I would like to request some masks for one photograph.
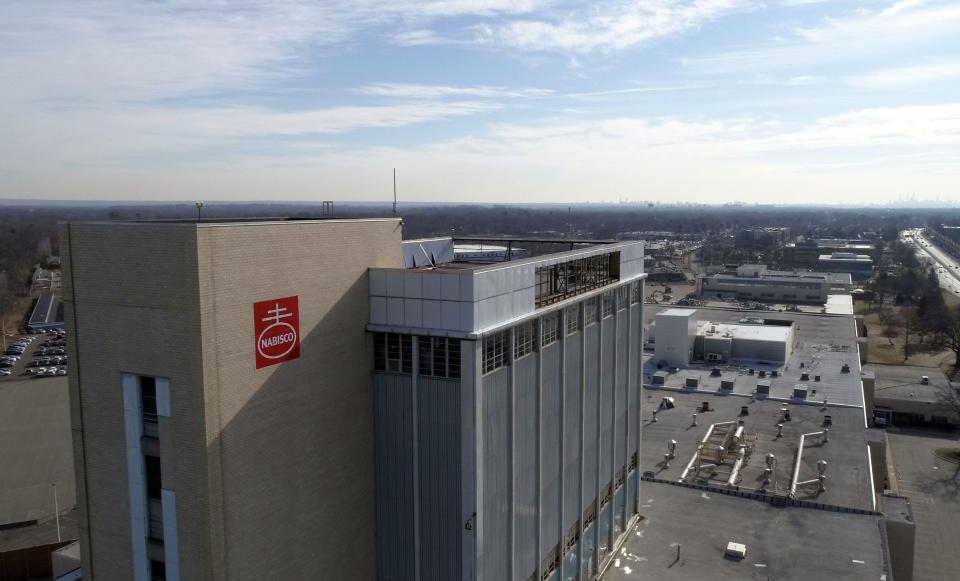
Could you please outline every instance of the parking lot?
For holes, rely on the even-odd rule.
[[[15,378],[33,378],[40,379],[50,377],[63,377],[67,375],[68,358],[65,338],[62,332],[51,332],[42,334],[7,337],[7,349],[0,354],[0,381],[9,380]]]

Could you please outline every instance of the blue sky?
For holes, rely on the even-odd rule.
[[[423,201],[553,202],[639,200],[697,202],[874,203],[908,196],[960,203],[960,6],[955,0],[669,0],[570,2],[559,0],[375,0],[194,2],[5,1],[0,12],[0,198],[175,200],[385,200],[391,196],[392,168],[397,167],[401,199]]]

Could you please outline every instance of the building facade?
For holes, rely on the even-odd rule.
[[[849,273],[853,278],[862,279],[869,278],[873,273],[874,261],[869,255],[858,254],[851,252],[833,252],[835,253],[821,255],[819,258],[819,269],[824,272]]]
[[[61,227],[66,285],[64,295],[70,352],[70,394],[84,578],[99,581],[319,579],[371,580],[375,577],[374,426],[367,321],[369,268],[402,266],[400,221],[390,219],[351,221],[192,222],[74,223]]]
[[[776,302],[806,303],[825,304],[829,294],[849,292],[852,280],[850,273],[839,273],[796,271],[777,271],[769,270],[763,265],[743,265],[734,272],[709,275],[702,274],[697,277],[696,292],[699,296],[707,298],[732,298]]]
[[[594,579],[611,560],[637,515],[643,303],[643,243],[631,242],[597,246],[506,263],[479,266],[453,263],[426,268],[372,269],[370,276],[370,330],[374,356],[373,380],[376,422],[377,554],[378,579],[385,581],[458,580],[506,581]]]

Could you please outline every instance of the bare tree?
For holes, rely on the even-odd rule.
[[[960,369],[960,307],[957,308],[946,309],[941,321],[940,331],[942,332],[946,346],[955,354],[954,368]]]
[[[895,320],[891,316],[887,321],[882,333],[882,336],[888,339],[890,345],[893,346],[894,345],[894,341],[900,334],[900,329]]]

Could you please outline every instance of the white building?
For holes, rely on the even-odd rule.
[[[749,265],[741,265],[735,273],[721,273],[710,275],[698,275],[696,285],[696,291],[699,296],[706,298],[729,298],[777,302],[817,303],[822,304],[826,302],[829,294],[849,292],[852,281],[850,273],[834,273],[803,271],[769,271],[765,265]]]
[[[688,365],[693,358],[694,342],[697,324],[695,316],[697,310],[673,308],[657,314],[655,322],[656,335],[655,348],[655,357],[658,362],[664,362],[668,365],[678,367]]]
[[[657,363],[675,367],[684,367],[697,360],[716,362],[763,362],[774,365],[785,364],[793,351],[794,339],[794,328],[792,322],[776,320],[745,320],[738,324],[698,321],[696,315],[697,311],[692,309],[669,309],[656,315],[655,330],[655,358]]]

